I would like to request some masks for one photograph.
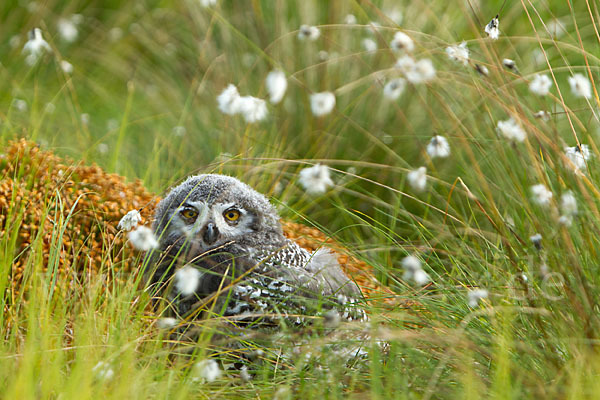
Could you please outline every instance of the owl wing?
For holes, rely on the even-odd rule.
[[[271,252],[263,251],[256,256],[257,262],[255,268],[247,278],[233,287],[225,313],[230,316],[256,313],[292,315],[292,322],[299,324],[305,321],[303,315],[313,315],[325,309],[338,309],[343,318],[350,320],[364,317],[363,311],[357,314],[356,301],[360,298],[361,292],[354,282],[344,275],[334,254],[326,248],[310,253],[292,241],[287,240],[286,245]]]

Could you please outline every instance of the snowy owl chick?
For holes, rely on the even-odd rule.
[[[305,315],[336,307],[346,319],[356,318],[351,306],[361,295],[359,288],[342,271],[334,254],[323,248],[311,253],[285,237],[277,213],[266,197],[233,177],[213,174],[205,174],[190,177],[172,190],[159,204],[156,211],[153,229],[159,243],[159,247],[146,255],[146,276],[151,285],[173,305],[172,309],[181,317],[216,299],[212,311],[227,316],[240,316],[247,319],[267,315],[292,316],[295,324],[303,321],[298,315]]]

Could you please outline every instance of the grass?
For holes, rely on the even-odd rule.
[[[49,1],[10,1],[0,4],[0,144],[22,137],[84,164],[96,163],[108,171],[139,179],[157,195],[190,173],[213,171],[234,175],[271,197],[283,217],[322,228],[375,268],[378,279],[395,292],[398,300],[418,301],[418,309],[373,307],[370,324],[349,324],[340,331],[351,336],[355,330],[369,330],[368,359],[347,366],[325,351],[314,363],[276,357],[278,350],[305,341],[302,352],[318,349],[319,338],[287,331],[278,338],[263,338],[264,360],[249,365],[254,378],[246,383],[233,371],[212,383],[194,381],[192,363],[216,351],[226,361],[228,348],[211,345],[211,322],[193,358],[174,356],[168,338],[151,326],[154,316],[147,312],[149,294],[137,289],[139,276],[133,274],[107,291],[100,280],[82,278],[73,297],[61,296],[41,254],[42,238],[34,240],[26,268],[27,296],[11,299],[9,271],[14,260],[16,225],[3,225],[0,240],[0,291],[2,338],[0,346],[0,392],[4,398],[274,398],[332,398],[592,398],[599,390],[598,332],[600,193],[595,179],[598,173],[598,97],[594,83],[598,76],[598,4],[591,2],[540,2],[412,1],[396,5],[404,17],[399,26],[390,17],[395,1],[282,1],[222,2],[206,9],[197,1]],[[275,67],[287,73],[289,88],[281,105],[269,105],[268,120],[247,125],[241,117],[224,115],[217,109],[216,96],[231,82],[244,94],[267,98],[263,78]],[[387,46],[399,28],[416,41],[415,57],[432,59],[437,71],[435,81],[407,87],[398,101],[385,101],[379,78],[401,76],[393,67],[397,57]],[[300,169],[318,162],[330,166],[336,186],[322,196],[308,196],[297,182]],[[21,53],[29,29],[40,27],[54,51],[32,67]],[[418,255],[433,282],[424,288],[402,279],[401,260],[408,254]],[[317,119],[310,114],[309,95],[321,91],[334,91],[337,103],[333,113]],[[562,148],[587,143],[593,154],[584,173],[576,175]],[[513,116],[527,132],[526,141],[512,143],[497,133],[496,124]],[[430,159],[424,148],[435,133],[447,137],[453,152],[448,159]],[[559,225],[561,194],[574,193],[580,209],[571,226]],[[58,22],[76,13],[82,16],[76,40],[67,43],[58,33]],[[586,100],[573,94],[566,79],[579,72],[592,81],[592,97]],[[426,165],[429,185],[423,194],[411,190],[406,173]],[[471,53],[468,66],[449,60],[444,48],[465,40]],[[549,95],[540,98],[527,89],[537,73],[548,75],[554,81]],[[301,24],[319,24],[322,36],[315,42],[299,42],[296,33]],[[532,202],[530,186],[541,183],[554,193],[548,207]],[[496,42],[486,38],[482,27],[499,12],[501,36]],[[56,261],[68,221],[57,221],[51,233]],[[468,291],[474,287],[489,290],[489,297],[473,308],[468,305]],[[52,194],[37,206],[44,214],[61,202]],[[17,216],[24,212],[13,198],[0,215]],[[379,50],[369,53],[360,46],[363,38],[375,39]],[[503,58],[515,59],[519,74],[502,67]],[[542,235],[541,251],[528,239],[538,232]],[[547,122],[533,116],[539,109],[552,113]],[[357,16],[358,25],[343,24],[347,13]],[[61,70],[60,59],[73,64],[72,74]],[[486,65],[490,75],[481,76],[474,65]],[[387,352],[379,351],[378,338],[390,344]],[[112,379],[103,378],[102,368],[114,370]],[[367,25],[371,20],[383,26],[375,31]],[[551,23],[557,17],[565,32]]]

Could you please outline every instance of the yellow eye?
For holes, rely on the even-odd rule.
[[[224,218],[228,221],[233,222],[238,220],[240,216],[240,212],[236,210],[232,209],[233,210],[228,210],[224,212]]]
[[[187,219],[193,219],[197,217],[198,216],[198,212],[196,210],[189,208],[185,208],[180,212],[183,217]]]

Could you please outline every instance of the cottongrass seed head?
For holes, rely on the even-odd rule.
[[[568,227],[572,225],[573,219],[576,214],[577,216],[578,208],[577,201],[571,190],[562,194],[560,203],[561,215],[558,220],[561,225]]]
[[[266,87],[270,97],[270,102],[274,104],[278,104],[283,98],[285,94],[287,87],[287,80],[285,75],[282,71],[276,70],[272,70],[267,76],[265,81]]]
[[[514,118],[510,118],[510,119],[498,122],[497,127],[497,131],[503,136],[507,139],[512,140],[519,142],[524,141],[527,135],[523,128],[516,122]]]
[[[323,323],[324,327],[330,329],[334,329],[338,328],[341,322],[341,317],[338,311],[334,309],[332,309],[328,311],[323,315],[324,318]]]
[[[548,94],[551,87],[553,83],[549,76],[545,74],[544,75],[536,74],[533,79],[529,85],[529,90],[533,93],[539,96],[544,96]]]
[[[414,43],[412,39],[408,35],[403,32],[398,31],[400,32],[396,32],[390,44],[391,49],[396,51],[400,51],[411,52],[414,50]]]
[[[572,216],[577,214],[578,210],[577,200],[571,191],[566,191],[568,192],[563,193],[561,197],[561,204],[560,204],[562,215],[568,215]]]
[[[200,282],[200,278],[204,275],[197,269],[189,265],[187,265],[178,270],[175,274],[174,279],[175,288],[177,292],[183,296],[188,296],[196,292]]]
[[[485,65],[479,64],[475,64],[475,69],[480,75],[485,76],[489,76],[489,70]]]
[[[65,73],[70,75],[73,71],[73,65],[67,61],[65,60],[61,60],[60,63],[61,70]]]
[[[515,61],[511,59],[506,58],[502,60],[502,62],[503,66],[509,70],[517,74],[519,74],[519,72]]]
[[[268,109],[264,100],[251,96],[240,96],[237,87],[230,83],[217,97],[218,109],[225,114],[232,115],[241,114],[247,123],[253,123],[265,119],[268,114]]]
[[[548,206],[553,196],[552,192],[543,184],[537,184],[532,186],[531,186],[530,190],[532,195],[532,200],[537,204],[543,206]]]
[[[334,184],[330,176],[329,167],[319,164],[314,165],[314,166],[301,170],[299,174],[299,182],[308,194],[319,195],[325,193],[329,187]]]
[[[551,116],[551,114],[547,111],[543,110],[539,110],[533,114],[535,118],[540,119],[546,122],[550,120]]]
[[[431,139],[426,148],[427,154],[432,158],[445,158],[449,156],[451,152],[449,143],[445,137],[437,135]]]
[[[266,101],[252,96],[243,96],[239,98],[238,104],[239,112],[244,118],[247,123],[253,123],[264,120],[268,116],[268,111]]]
[[[350,25],[354,25],[357,23],[357,19],[355,15],[351,14],[347,14],[344,18],[344,24]]]
[[[583,97],[587,99],[590,99],[592,95],[591,88],[591,84],[588,78],[582,74],[577,73],[572,76],[568,78],[569,85],[573,94],[578,97]]]
[[[580,144],[582,145],[571,147],[565,147],[564,149],[566,157],[568,158],[574,171],[577,172],[585,171],[587,168],[587,162],[591,157],[591,153],[588,145],[584,144]]]
[[[58,20],[57,26],[59,34],[62,40],[66,42],[71,43],[77,39],[79,34],[77,26],[77,23],[80,22],[80,18],[77,18],[81,15],[74,15],[70,18],[62,18]]]
[[[176,318],[168,317],[164,317],[166,318],[161,318],[156,321],[156,327],[160,329],[171,329],[177,325],[178,321]]]
[[[485,26],[484,30],[487,35],[492,39],[494,40],[498,39],[500,33],[499,28],[499,15],[497,15]]]
[[[397,60],[395,65],[405,76],[410,83],[417,84],[429,82],[434,79],[436,75],[436,71],[431,60],[429,59],[422,59],[415,61],[411,56],[405,55]]]
[[[542,248],[542,235],[538,233],[536,233],[529,238],[532,243],[537,250],[541,250]]]
[[[407,175],[408,182],[412,189],[418,192],[422,192],[426,189],[427,179],[426,171],[426,167],[422,166],[415,170],[410,171]]]
[[[107,381],[111,380],[114,376],[114,371],[110,364],[103,361],[99,361],[92,369],[92,373],[93,372],[96,379],[102,381]]]
[[[237,88],[234,84],[229,84],[217,97],[217,101],[219,110],[225,114],[229,115],[233,115],[239,112],[239,107],[238,107],[240,96]]]
[[[140,251],[149,251],[158,247],[158,242],[155,236],[153,231],[149,228],[145,226],[139,226],[138,228],[128,233],[128,238],[130,242],[134,248]]]
[[[336,102],[335,95],[331,92],[322,92],[318,93],[311,94],[310,99],[311,110],[313,114],[318,117],[326,115],[332,112],[335,106]]]
[[[23,54],[26,54],[26,63],[31,66],[37,63],[38,59],[46,52],[52,52],[50,45],[46,42],[42,35],[42,32],[40,28],[33,28],[29,33],[29,40],[25,44],[22,51]]]
[[[316,40],[320,37],[320,32],[319,28],[315,26],[311,26],[304,24],[300,26],[297,36],[299,40],[315,41]]]
[[[141,215],[138,210],[130,210],[126,215],[121,218],[117,227],[120,231],[121,230],[129,231],[137,226],[142,220]]]
[[[406,84],[406,80],[401,78],[397,78],[391,80],[384,85],[383,92],[384,98],[394,101],[398,99],[404,91]]]
[[[450,59],[454,61],[459,62],[466,66],[469,61],[469,50],[467,47],[467,42],[463,41],[460,45],[453,45],[446,48],[446,53]]]
[[[427,273],[422,269],[422,265],[420,260],[416,256],[410,255],[401,260],[401,264],[404,270],[403,279],[407,281],[410,280],[414,281],[416,284],[422,286],[429,282],[430,279]]]
[[[213,382],[218,379],[222,376],[222,372],[217,362],[211,359],[202,360],[194,364],[191,376],[193,381],[205,382],[209,383]]]
[[[372,52],[376,51],[378,47],[376,41],[370,38],[366,38],[361,41],[361,44],[364,50],[368,52]]]
[[[482,299],[488,298],[489,294],[488,290],[482,289],[476,289],[472,290],[469,290],[468,295],[468,305],[472,308],[473,308],[477,307]]]

